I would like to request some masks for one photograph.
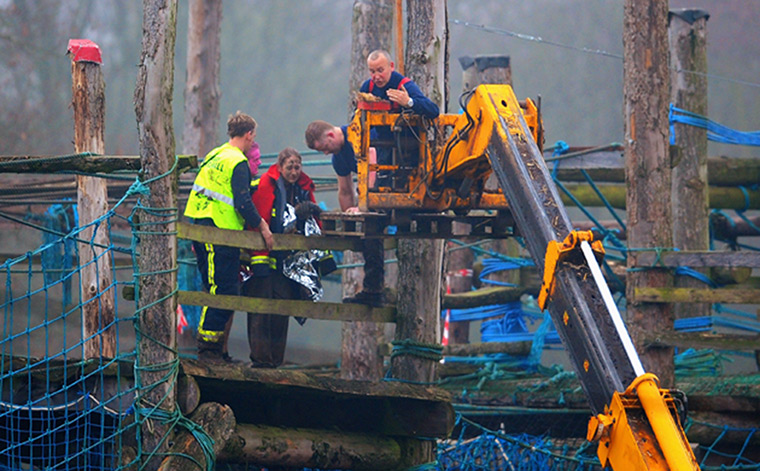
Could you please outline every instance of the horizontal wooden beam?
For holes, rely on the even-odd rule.
[[[725,288],[711,289],[689,288],[678,288],[670,287],[666,288],[648,287],[635,288],[632,302],[667,303],[715,303],[738,304],[760,304],[760,290],[752,287],[740,288]]]
[[[0,156],[0,173],[54,173],[64,171],[77,171],[91,173],[107,173],[124,170],[130,170],[137,171],[141,169],[140,156],[105,156],[72,156],[68,158],[60,156]],[[198,167],[198,160],[196,155],[178,155],[177,169],[181,171]]]
[[[236,311],[294,316],[316,319],[340,321],[360,321],[390,323],[395,322],[396,312],[394,307],[372,308],[364,305],[306,301],[257,298],[229,295],[212,295],[204,292],[184,291],[178,291],[177,298],[178,303],[199,306],[205,306]]]
[[[665,250],[658,253],[653,252],[642,252],[632,251],[628,253],[633,267],[665,267],[669,268],[682,267],[698,268],[703,267],[727,267],[731,268],[738,267],[760,268],[760,252],[740,251],[742,252],[730,251],[717,252],[713,251],[679,251]]]
[[[401,469],[401,448],[398,442],[392,438],[377,434],[349,433],[332,430],[275,427],[239,423],[236,428],[226,447],[216,456],[219,463],[255,463],[262,466],[295,469],[309,468],[332,469],[348,469],[361,471]]]
[[[183,239],[254,250],[265,250],[265,245],[259,232],[251,231],[229,230],[206,226],[184,223],[177,223],[177,236]],[[303,250],[318,249],[339,251],[346,250],[361,251],[363,243],[359,237],[307,237],[296,234],[274,234],[274,245],[273,250]],[[391,248],[395,247],[395,239],[385,239],[384,246]]]
[[[581,151],[586,153],[572,157],[558,159],[557,178],[561,181],[572,181],[585,182],[586,179],[582,172],[584,170],[594,182],[625,183],[625,165],[622,146],[616,150],[594,150],[588,149],[584,152],[581,148],[570,149],[570,153]],[[751,158],[735,158],[723,156],[707,158],[707,174],[710,185],[721,186],[751,186],[760,181],[760,160]],[[544,152],[545,158],[551,160],[552,156],[550,152]],[[547,163],[551,171],[555,164],[551,161]]]
[[[202,402],[216,402],[229,405],[233,410],[238,423],[295,428],[311,428],[408,437],[447,437],[453,429],[455,416],[449,393],[435,386],[389,381],[350,381],[288,369],[252,368],[247,364],[224,364],[182,359],[182,372],[194,377],[199,387]],[[256,406],[251,405],[254,397]]]
[[[710,208],[729,209],[760,209],[760,190],[750,189],[743,189],[736,187],[724,187],[710,186],[708,191]],[[592,207],[604,206],[602,201],[590,185],[577,183],[568,183],[563,186],[570,192],[581,205]],[[626,189],[624,184],[598,184],[596,187],[613,208],[625,209],[626,203]],[[563,202],[567,205],[576,205],[562,190],[560,195]]]
[[[528,291],[525,287],[491,287],[477,290],[460,293],[444,294],[442,304],[442,309],[461,309],[477,307],[498,304],[503,304],[511,302],[518,301],[522,295]]]
[[[475,356],[484,354],[505,353],[518,356],[524,356],[530,353],[532,341],[520,341],[518,342],[488,342],[468,344],[457,344],[444,346],[442,353],[445,356]],[[393,345],[389,343],[383,343],[378,345],[378,351],[381,356],[390,356],[393,349]]]
[[[718,334],[694,332],[672,332],[662,332],[655,334],[644,335],[641,340],[645,347],[670,347],[725,350],[748,351],[760,350],[760,335],[748,335]]]

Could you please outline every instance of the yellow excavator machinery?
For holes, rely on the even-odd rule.
[[[481,85],[464,97],[462,114],[445,114],[432,121],[410,113],[390,113],[381,103],[361,102],[348,130],[358,161],[359,209],[391,216],[387,222],[393,224],[408,220],[410,214],[439,214],[450,211],[461,217],[486,210],[506,217],[524,239],[526,246],[537,266],[544,266],[543,283],[539,298],[541,309],[548,309],[587,396],[593,415],[589,421],[587,438],[598,442],[598,456],[602,464],[616,470],[698,470],[699,466],[683,430],[684,398],[675,391],[660,388],[656,376],[645,372],[598,264],[605,251],[589,232],[574,231],[543,158],[541,147],[543,135],[539,109],[532,100],[518,101],[509,85]],[[370,148],[390,147],[393,162],[381,165],[372,161]],[[372,128],[386,126],[386,141],[379,140]],[[499,186],[489,189],[487,182],[493,173]]]

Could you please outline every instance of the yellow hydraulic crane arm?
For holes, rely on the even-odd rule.
[[[575,233],[544,159],[540,145],[542,138],[540,116],[531,100],[520,103],[508,85],[482,85],[474,89],[462,115],[440,115],[435,125],[450,128],[443,146],[431,146],[423,120],[415,115],[389,113],[372,105],[362,108],[349,126],[348,134],[357,155],[359,206],[362,210],[429,211],[484,209],[508,210],[536,265],[544,267],[544,286],[541,291],[541,306],[548,309],[589,401],[593,416],[589,423],[588,438],[599,442],[598,455],[603,465],[618,471],[697,471],[699,467],[682,428],[677,401],[668,390],[659,388],[657,378],[644,370],[598,264],[604,251],[589,233]],[[383,126],[387,129],[416,129],[412,146],[416,159],[380,165],[371,162],[370,143],[372,126]],[[371,172],[389,172],[393,174],[393,184],[375,188],[369,183]],[[483,183],[493,171],[502,191],[495,195],[485,190]]]
[[[516,122],[516,115],[520,115],[528,127],[525,139],[533,139],[535,143],[542,141],[539,112],[533,101],[529,97],[522,103],[517,102],[511,87],[507,85],[480,85],[472,94],[462,114],[445,116],[446,124],[453,124],[450,136],[439,154],[429,164],[438,168],[430,174],[435,175],[432,184],[443,184],[445,180],[466,178],[477,179],[486,178],[492,171],[491,164],[487,156],[494,133],[500,133],[501,122]],[[511,104],[520,103],[517,109]],[[524,132],[521,128],[516,132]]]
[[[544,265],[544,283],[538,299],[542,309],[548,306],[563,342],[573,358],[576,369],[596,413],[589,421],[588,438],[599,442],[598,455],[603,466],[609,466],[616,471],[697,471],[699,466],[683,430],[677,402],[668,390],[660,388],[656,376],[645,372],[599,266],[604,251],[600,241],[594,241],[592,232],[578,232],[573,230],[537,144],[540,130],[537,113],[531,113],[531,103],[521,107],[509,86],[486,85],[478,87],[468,103],[466,112],[458,118],[441,158],[445,160],[445,172],[437,174],[441,179],[466,177],[477,178],[482,172],[483,155],[495,173],[520,231],[536,263]],[[563,242],[557,235],[565,233]]]
[[[606,303],[609,315],[619,327],[618,333],[624,340],[626,355],[630,357],[637,376],[623,392],[615,391],[609,403],[604,408],[604,412],[591,417],[588,425],[587,440],[598,442],[597,454],[602,465],[617,471],[669,470],[674,471],[694,471],[700,469],[683,429],[677,404],[669,390],[659,388],[658,378],[650,373],[645,373],[627,333],[599,267],[599,262],[605,253],[601,241],[594,241],[592,231],[571,231],[562,242],[551,240],[546,249],[543,283],[539,293],[538,306],[544,310],[554,294],[556,281],[555,274],[560,265],[570,260],[575,264],[585,262]]]

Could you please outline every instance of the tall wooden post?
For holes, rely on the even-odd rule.
[[[393,20],[393,0],[382,0],[375,2],[367,2],[356,0],[353,6],[351,62],[351,70],[349,89],[351,94],[358,90],[363,82],[368,78],[367,57],[371,51],[378,49],[388,50],[391,43],[391,35]],[[383,335],[383,326],[373,322],[356,322],[343,322],[342,329],[341,377],[345,379],[366,380],[378,380],[382,378],[383,359],[378,352],[378,344]],[[364,273],[361,268],[343,269],[342,282],[343,296],[352,296],[361,289]],[[356,253],[347,250],[343,262],[348,264],[362,261],[362,257]],[[353,114],[353,104],[348,114]]]
[[[183,139],[183,153],[198,155],[201,159],[215,146],[217,126],[219,122],[219,105],[220,91],[219,86],[220,64],[220,36],[222,16],[222,2],[215,0],[190,0],[187,47],[187,70],[186,74]]]
[[[175,0],[143,0],[143,31],[142,52],[135,93],[135,109],[139,136],[142,176],[143,181],[154,179],[149,185],[150,195],[140,201],[151,209],[138,214],[140,227],[138,297],[138,342],[136,383],[138,387],[138,417],[141,421],[143,458],[153,452],[160,453],[148,461],[143,461],[143,469],[156,469],[171,441],[171,430],[151,411],[155,408],[172,415],[176,407],[176,378],[177,368],[176,335],[176,321],[177,255],[176,231],[177,203],[177,172],[170,172],[175,160],[172,103],[177,4]]]
[[[399,239],[398,245],[399,280],[398,287],[396,341],[409,340],[431,344],[439,342],[440,336],[440,308],[443,261],[443,241],[430,239]],[[448,29],[446,25],[446,0],[412,0],[408,2],[407,68],[408,74],[428,97],[445,110]],[[434,380],[436,363],[411,355],[402,355],[394,358],[392,365],[392,377],[415,381],[428,382]]]
[[[109,254],[103,255],[110,242],[107,224],[86,228],[80,235],[80,239],[93,242],[80,244],[79,255],[81,294],[83,309],[82,338],[87,339],[84,344],[84,358],[115,358],[116,352],[115,327],[105,328],[114,322],[115,316],[112,260]],[[74,111],[74,144],[76,153],[88,152],[103,155],[105,151],[105,83],[101,67],[101,53],[97,44],[90,40],[69,40],[68,52],[71,56],[72,84],[72,104]],[[107,185],[105,179],[78,175],[77,180],[77,199],[80,227],[84,227],[105,214],[108,210]]]
[[[440,340],[440,313],[444,250],[444,241],[429,239],[400,239],[398,243],[399,278],[398,282],[396,342],[411,341],[424,344],[438,344]],[[407,75],[414,80],[423,92],[445,112],[448,92],[448,49],[447,0],[409,0],[407,4],[407,21],[408,29],[405,61]],[[438,362],[412,355],[405,354],[393,357],[391,363],[391,374],[393,378],[424,383],[434,380]],[[433,460],[434,452],[431,442],[413,442],[404,447],[404,458],[409,466]]]
[[[671,170],[668,142],[668,128],[669,78],[667,40],[668,0],[624,0],[624,104],[625,152],[627,192],[628,243],[631,250],[672,247],[672,224],[670,199],[671,185]],[[669,331],[673,329],[673,310],[669,304],[640,303],[633,301],[636,287],[672,287],[672,276],[667,269],[652,268],[642,271],[630,270],[627,277],[628,325],[632,337],[646,369],[658,375],[663,387],[672,386],[674,381],[673,348],[655,348],[645,349],[639,340],[645,332]]]
[[[671,147],[673,171],[672,176],[673,246],[683,250],[709,250],[709,204],[707,170],[707,133],[705,129],[678,123],[674,125],[675,145]],[[706,26],[709,15],[701,10],[671,10],[668,16],[671,81],[670,101],[678,108],[707,116],[707,77]],[[676,318],[710,315],[712,305],[708,303],[675,304],[674,312]],[[677,276],[675,280],[676,287],[704,287],[704,283],[689,276]]]
[[[460,57],[459,62],[462,67],[462,92],[466,93],[481,84],[511,84],[511,69],[509,56],[503,55],[480,55],[473,58],[468,56]],[[472,286],[472,275],[463,270],[471,269],[474,257],[471,251],[458,249],[447,254],[447,272],[450,282],[449,287],[452,293],[465,292],[470,290]],[[450,323],[450,343],[467,343],[469,339],[469,321]],[[519,255],[519,248],[514,240],[504,239],[487,244],[487,248],[497,252],[515,256]],[[493,279],[513,283],[519,283],[519,272],[495,273]],[[486,188],[495,188],[499,185],[494,175],[490,176],[486,183]],[[461,223],[454,223],[458,230]]]

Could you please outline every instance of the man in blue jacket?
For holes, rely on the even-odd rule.
[[[418,86],[410,79],[395,71],[393,62],[388,52],[383,50],[375,50],[368,55],[367,62],[370,78],[364,82],[360,88],[360,92],[369,93],[377,97],[391,102],[391,112],[398,113],[408,110],[432,120],[439,115],[439,107],[422,93]],[[386,145],[377,146],[377,163],[381,165],[389,165],[393,163],[392,153],[393,147],[387,144],[395,142],[394,135],[389,126],[377,126],[376,131],[376,138]],[[378,186],[391,186],[390,175],[386,172],[379,172],[377,179]],[[409,137],[414,134],[408,131],[402,134]]]
[[[369,93],[391,102],[391,112],[399,112],[405,109],[434,120],[439,114],[439,107],[423,94],[415,83],[394,70],[394,65],[387,51],[377,50],[369,54],[367,61],[370,77],[360,88],[360,92]],[[347,126],[339,127],[323,121],[315,121],[309,124],[305,134],[307,147],[328,154],[333,154],[332,163],[338,178],[338,197],[341,210],[347,212],[357,212],[356,201],[356,192],[353,182],[352,172],[357,172],[356,160],[351,143],[347,139]],[[385,302],[383,294],[384,270],[383,244],[381,239],[364,239],[363,254],[365,259],[363,289],[354,296],[344,298],[343,302],[364,304],[379,308]],[[392,163],[392,147],[382,147],[377,149],[377,164],[387,165]],[[393,141],[393,133],[388,126],[376,127],[372,138],[387,141]],[[378,177],[378,184],[387,186],[388,177],[381,174]]]

